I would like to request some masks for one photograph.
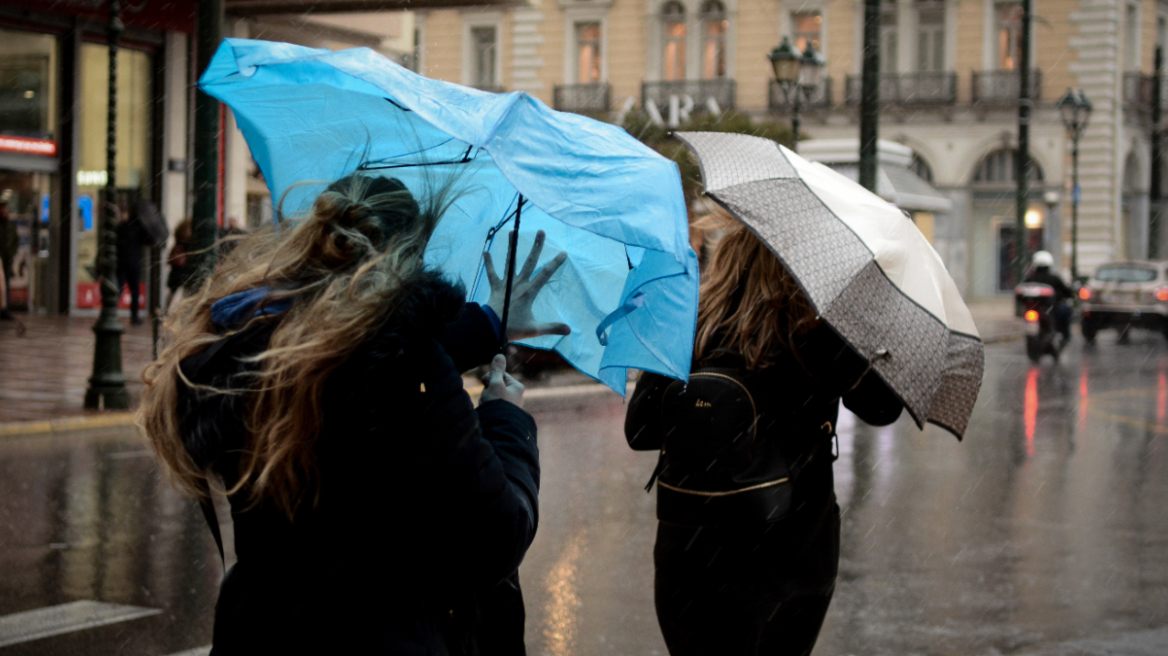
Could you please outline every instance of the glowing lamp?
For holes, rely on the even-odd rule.
[[[1037,229],[1042,227],[1044,218],[1042,212],[1037,209],[1032,208],[1027,211],[1024,216],[1024,222],[1027,228],[1032,229]]]
[[[1038,312],[1032,309],[1025,312],[1024,319],[1029,322],[1034,322],[1038,321],[1039,317]]]
[[[1091,296],[1091,292],[1089,288],[1085,287],[1079,289],[1078,295],[1081,300],[1090,300]]]
[[[1168,288],[1161,288],[1156,291],[1156,299],[1159,301],[1168,301]]]

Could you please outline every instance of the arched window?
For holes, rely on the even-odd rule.
[[[717,79],[726,77],[726,38],[728,27],[728,21],[724,6],[719,0],[707,0],[703,5],[701,10],[702,32],[702,79]]]
[[[909,168],[920,177],[931,184],[935,181],[931,167],[925,159],[918,153],[914,152],[912,156],[912,161]]]
[[[667,81],[684,80],[686,76],[686,47],[687,31],[685,9],[681,3],[675,0],[665,4],[662,9],[662,30],[663,40],[662,79]]]
[[[999,185],[1013,183],[1016,178],[1015,174],[1016,150],[1007,148],[992,152],[983,159],[976,170],[973,179],[973,183],[979,185]],[[1042,182],[1044,178],[1041,168],[1031,157],[1029,163],[1029,182],[1034,183]]]

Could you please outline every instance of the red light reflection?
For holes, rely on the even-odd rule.
[[[1081,371],[1079,386],[1079,424],[1082,425],[1085,421],[1087,413],[1089,397],[1088,382],[1088,375],[1087,370],[1084,366]]]
[[[1038,403],[1037,383],[1038,369],[1033,367],[1028,371],[1024,399],[1024,424],[1027,455],[1034,456],[1034,441]]]

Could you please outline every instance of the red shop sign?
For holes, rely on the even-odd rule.
[[[48,156],[55,156],[57,152],[57,143],[53,140],[0,135],[0,152],[7,152]]]

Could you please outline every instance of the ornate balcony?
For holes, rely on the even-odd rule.
[[[912,72],[910,73],[881,73],[879,80],[879,90],[881,105],[952,106],[957,102],[957,74],[953,72]],[[849,75],[846,80],[845,101],[847,105],[859,105],[861,94],[861,75]]]
[[[1020,94],[1019,70],[990,70],[988,71],[973,71],[971,79],[971,99],[974,104],[993,105],[1016,105]],[[1042,90],[1042,74],[1040,70],[1034,68],[1030,74],[1030,99],[1036,99],[1041,98]]]
[[[803,102],[803,109],[812,109],[820,107],[828,107],[832,105],[832,92],[833,82],[830,77],[824,77],[817,88],[812,91],[811,97]],[[789,112],[792,108],[793,104],[786,99],[778,83],[774,79],[768,81],[768,108],[772,113]]]
[[[693,112],[701,112],[707,108],[709,99],[713,99],[721,110],[734,109],[736,90],[734,79],[720,79],[642,82],[642,106],[646,106],[651,99],[662,112],[669,106],[671,96],[682,98],[687,96],[693,99]]]
[[[593,84],[559,85],[554,86],[554,110],[578,113],[596,113],[607,112],[611,107],[611,85],[604,83],[595,83]]]
[[[1124,72],[1122,94],[1124,107],[1129,111],[1150,112],[1152,107],[1153,98],[1154,76],[1139,72]]]

